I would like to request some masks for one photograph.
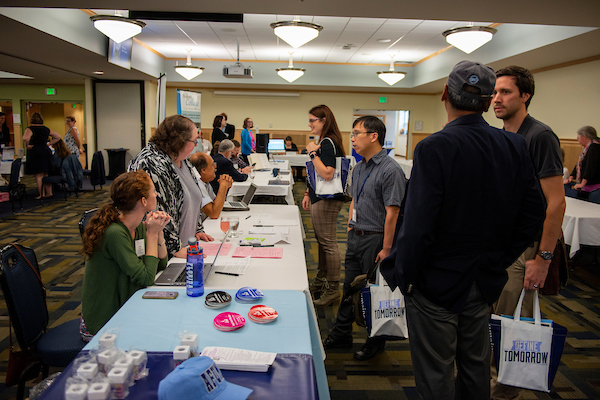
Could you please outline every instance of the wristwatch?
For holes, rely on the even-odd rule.
[[[311,152],[309,155],[311,160],[315,158],[316,154],[316,152]]]
[[[549,251],[539,251],[538,254],[541,257],[545,260],[547,261],[552,260],[553,256],[553,253]]]

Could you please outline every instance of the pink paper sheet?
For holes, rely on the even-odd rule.
[[[252,258],[269,258],[278,259],[282,258],[283,252],[283,248],[267,247],[257,247],[245,246],[241,246],[236,248],[232,256],[233,257],[246,257],[250,256]]]

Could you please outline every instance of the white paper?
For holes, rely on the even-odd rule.
[[[281,233],[277,233],[271,237],[268,238],[262,243],[267,245],[284,244],[291,244],[290,240],[288,236]]]
[[[249,234],[269,235],[273,235],[277,233],[280,233],[285,235],[289,235],[289,227],[284,227],[278,226],[258,227],[254,226],[249,229]]]
[[[223,259],[219,258],[214,266],[215,272],[221,272],[229,274],[234,274],[241,275],[245,274],[250,264],[251,257],[246,257],[244,258],[231,258]]]
[[[266,372],[273,363],[277,353],[262,352],[241,349],[222,347],[214,347],[210,346],[203,349],[201,356],[206,356],[211,358],[217,365],[220,369],[262,372]]]

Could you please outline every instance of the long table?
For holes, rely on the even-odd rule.
[[[283,248],[283,257],[279,259],[251,259],[250,266],[246,274],[239,276],[233,276],[217,274],[213,271],[206,277],[205,288],[209,291],[218,289],[235,290],[245,286],[257,287],[262,290],[289,290],[302,292],[305,298],[306,315],[308,321],[311,349],[320,399],[329,399],[329,393],[326,373],[323,361],[325,356],[312,299],[309,291],[303,240],[304,231],[298,206],[261,204],[250,204],[250,211],[228,212],[223,212],[221,216],[238,216],[240,223],[238,230],[238,239],[228,239],[233,245],[228,254],[220,254],[219,257],[230,258],[241,240],[249,236],[254,237],[261,236],[247,233],[253,224],[269,225],[270,221],[279,224],[290,222],[288,238],[291,244],[282,244],[276,246]],[[214,241],[221,241],[224,235],[220,228],[219,219],[208,219],[204,221],[205,231],[216,239]],[[204,262],[210,262],[214,261],[214,256],[208,256]],[[173,259],[169,262],[180,262],[184,259]],[[164,289],[164,287],[154,287],[153,289]]]
[[[562,226],[565,242],[570,248],[569,257],[574,257],[581,245],[600,246],[600,205],[574,198],[566,197],[566,209]]]
[[[251,182],[258,186],[255,195],[259,195],[283,197],[288,205],[295,205],[292,189],[294,183],[293,176],[289,171],[289,167],[285,163],[280,166],[277,162],[272,164],[288,174],[280,176],[281,181],[287,181],[290,183],[283,185],[275,185],[269,184],[269,181],[277,179],[273,176],[272,169],[265,171],[255,171],[255,176],[252,180],[250,177],[244,182],[234,182],[228,194],[228,198],[244,195],[248,189]]]
[[[228,288],[232,289],[244,286],[252,286],[262,289],[303,291],[308,289],[308,281],[303,241],[304,233],[299,210],[297,206],[269,204],[250,204],[250,211],[223,212],[221,216],[237,216],[240,222],[238,230],[238,238],[232,238],[228,239],[233,245],[228,254],[219,254],[219,258],[230,258],[241,240],[249,236],[254,237],[261,237],[261,235],[248,234],[253,224],[269,225],[273,222],[279,224],[288,223],[292,225],[280,225],[289,228],[288,238],[291,244],[282,244],[276,246],[283,248],[283,259],[252,259],[247,273],[238,277],[216,274],[212,272],[207,278],[206,286],[213,288]],[[220,228],[220,219],[205,219],[204,224],[205,231],[219,242],[223,239],[224,235]],[[204,262],[210,262],[214,261],[214,256],[207,256]],[[180,259],[172,259],[172,262],[186,260]]]

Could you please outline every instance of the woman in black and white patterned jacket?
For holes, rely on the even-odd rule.
[[[201,192],[199,188],[200,176],[188,159],[196,143],[197,135],[197,130],[193,122],[189,119],[180,115],[174,115],[168,117],[161,123],[145,148],[129,163],[128,172],[142,169],[149,174],[155,186],[157,194],[157,210],[164,211],[171,216],[171,222],[164,228],[164,236],[169,256],[185,258],[187,241],[188,237],[195,236],[198,240],[213,241],[212,237],[204,233],[200,212]]]

